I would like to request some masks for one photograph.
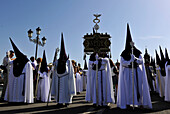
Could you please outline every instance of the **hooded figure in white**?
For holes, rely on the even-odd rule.
[[[10,63],[11,65],[8,81],[8,85],[6,90],[5,99],[3,99],[9,102],[17,102],[32,103],[34,102],[33,87],[33,71],[31,63],[30,63],[28,58],[22,53],[19,50],[16,46],[10,38],[10,40],[12,45],[16,56],[16,59]]]
[[[87,80],[86,97],[86,101],[91,102],[95,105],[106,106],[109,104],[107,103],[115,103],[113,87],[111,71],[109,60],[109,59],[105,57],[106,58],[99,58],[97,62],[95,58],[95,53],[93,53],[90,58],[89,60],[87,76]],[[96,93],[96,64],[98,64],[98,93]]]
[[[44,49],[43,57],[39,73],[39,78],[38,89],[37,96],[37,100],[41,100],[43,102],[47,102],[48,100],[48,96],[50,88],[50,77],[48,75],[48,71],[46,59],[45,51]],[[49,98],[49,102],[50,100],[52,98]]]
[[[64,44],[63,35],[62,33],[61,41],[61,45],[60,56],[58,60],[54,63],[54,69],[52,79],[52,86],[51,95],[54,96],[57,103],[58,107],[62,107],[64,104],[64,102],[66,106],[67,105],[70,103],[72,103],[72,99],[73,95],[76,95],[76,89],[75,80],[73,72],[73,67],[71,62],[68,58],[66,54]]]
[[[156,55],[157,68],[156,66],[157,79],[158,85],[157,86],[159,94],[160,97],[164,97],[165,95],[165,78],[166,74],[165,69],[165,61],[163,53],[161,48],[160,46],[160,50],[161,60],[159,56],[160,55],[158,55],[156,50],[155,49]]]
[[[165,67],[166,71],[165,84],[165,101],[166,101],[170,102],[170,88],[169,90],[170,84],[170,61],[167,50],[165,47],[165,52],[166,62]]]
[[[132,85],[133,81],[132,74],[132,62],[134,62],[134,105],[137,106],[142,106],[145,108],[152,108],[151,100],[150,95],[147,78],[144,65],[142,55],[141,57],[141,53],[134,45],[134,55],[132,55],[131,47],[130,42],[132,42],[132,40],[130,32],[129,25],[127,25],[127,29],[126,44],[125,50],[122,52],[121,56],[120,65],[119,76],[118,85],[117,102],[117,106],[121,108],[122,109],[126,109],[128,105],[129,106],[133,105],[133,89]]]

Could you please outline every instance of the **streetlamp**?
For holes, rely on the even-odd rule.
[[[30,41],[36,43],[36,50],[35,55],[35,59],[37,59],[37,55],[38,45],[43,46],[46,44],[46,38],[44,37],[43,36],[42,41],[43,42],[39,41],[39,37],[41,30],[39,26],[36,30],[37,37],[34,39],[32,39],[33,30],[32,32],[31,28],[28,32],[28,36]]]

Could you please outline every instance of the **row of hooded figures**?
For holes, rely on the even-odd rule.
[[[99,54],[95,53],[91,54],[88,64],[88,70],[85,61],[86,66],[83,70],[75,64],[75,61],[71,61],[66,54],[63,37],[63,33],[61,39],[61,46],[59,59],[53,61],[53,65],[49,73],[47,66],[45,51],[44,52],[42,61],[38,68],[38,76],[36,80],[38,84],[34,81],[33,72],[33,66],[26,56],[22,53],[19,50],[11,39],[10,40],[16,56],[16,59],[9,62],[8,63],[10,67],[8,71],[8,81],[5,93],[4,100],[10,102],[15,102],[34,103],[34,97],[38,100],[45,102],[50,102],[52,96],[56,102],[58,107],[62,107],[72,103],[73,96],[80,93],[81,91],[86,90],[85,101],[90,102],[95,106],[107,106],[111,103],[117,103],[117,107],[124,109],[131,107],[144,108],[148,109],[152,109],[152,105],[151,101],[150,92],[156,91],[160,94],[160,98],[165,96],[165,101],[170,101],[170,89],[168,88],[170,80],[169,72],[170,66],[170,61],[166,50],[166,60],[162,55],[162,49],[161,52],[161,61],[156,51],[156,65],[154,60],[144,62],[141,51],[134,46],[130,44],[132,41],[129,25],[127,25],[127,32],[125,49],[122,52],[120,56],[120,63],[115,66],[111,59],[104,53]]]

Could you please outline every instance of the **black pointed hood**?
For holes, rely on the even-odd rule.
[[[19,77],[21,75],[26,63],[30,60],[22,53],[20,51],[16,46],[10,37],[10,41],[12,45],[13,49],[15,53],[16,58],[13,62],[13,73],[15,77]]]
[[[165,47],[165,57],[166,61],[169,61],[169,58],[167,49]]]
[[[126,60],[130,60],[131,59],[131,55],[132,51],[131,48],[132,48],[130,44],[131,41],[132,43],[132,37],[131,36],[129,24],[127,24],[127,29],[126,42],[124,51],[121,53],[121,56]],[[138,58],[141,53],[141,51],[140,51],[134,46],[133,52],[134,52],[135,57],[137,57]]]
[[[85,58],[84,69],[84,70],[88,70],[86,59]]]
[[[66,54],[64,42],[63,36],[63,32],[61,35],[61,45],[60,52],[60,56],[58,60],[57,72],[60,74],[64,73],[66,69],[66,62],[68,59],[67,55]]]
[[[61,42],[60,55],[59,59],[61,59],[65,61],[68,59],[67,55],[66,54],[64,42],[63,33],[61,35]]]
[[[153,68],[155,74],[156,72],[156,68],[155,63],[155,59],[151,57],[151,64],[150,64]]]
[[[165,62],[165,60],[163,52],[161,48],[161,46],[159,46],[160,50],[161,60],[161,62]]]
[[[160,50],[161,59],[160,62],[161,74],[162,76],[166,76],[165,65],[166,61],[163,54],[161,47],[162,46],[159,46]]]
[[[40,72],[43,73],[44,72],[48,73],[47,63],[46,58],[45,49],[43,53],[43,58],[41,64]]]
[[[150,54],[149,56],[148,52],[146,47],[144,57],[145,63],[150,63]]]
[[[159,65],[160,65],[160,58],[157,52],[157,50],[155,50],[156,56],[156,64]]]

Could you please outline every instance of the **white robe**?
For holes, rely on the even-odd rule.
[[[169,65],[165,67],[166,69],[166,76],[165,79],[166,77],[165,82],[165,101],[166,101],[170,102],[170,65]]]
[[[157,71],[158,81],[158,86],[159,90],[158,88],[159,92],[159,96],[161,97],[165,96],[165,78],[167,77],[162,76],[160,71],[160,67],[157,66],[156,71]]]
[[[22,72],[23,73],[24,73],[24,74],[22,74],[19,77],[15,77],[13,74],[13,62],[10,69],[10,71],[8,80],[8,84],[5,96],[5,100],[9,102],[17,102],[32,103],[34,102],[33,87],[33,73],[32,66],[30,62],[27,62],[25,65],[25,66]],[[24,79],[25,79],[25,90],[24,95],[25,93],[24,97],[22,94],[23,90]],[[24,75],[25,73],[25,77],[24,76]]]
[[[57,69],[58,59],[55,63],[55,67],[54,69],[52,79],[53,77],[52,82],[52,87],[51,94],[53,97],[54,95],[57,103],[72,103],[72,99],[73,95],[76,95],[76,89],[75,80],[73,72],[73,68],[72,64],[70,60],[67,60],[66,65],[66,69],[65,73],[61,74],[59,74],[57,73]],[[58,84],[58,79],[60,79],[60,81]],[[59,100],[58,102],[58,98],[59,96]],[[58,86],[59,84],[59,88]]]
[[[83,84],[82,81],[82,76],[78,73],[76,73],[76,92],[82,92],[83,91],[82,84]]]
[[[128,68],[128,64],[129,66],[132,60],[132,59],[128,61],[124,60],[122,56],[121,59],[120,63],[119,78],[118,85],[117,102],[117,106],[121,108],[122,109],[126,109],[126,105],[132,105],[133,103],[133,98],[132,75],[132,68]],[[148,84],[147,78],[146,75],[145,68],[143,62],[143,60],[141,56],[139,56],[139,60],[138,58],[137,62],[139,66],[138,68],[137,66],[138,80],[138,85],[140,96],[139,103],[137,99],[136,78],[136,69],[134,69],[134,105],[143,105],[145,109],[146,108],[152,108],[151,100],[150,95]]]
[[[40,75],[38,76],[40,76],[38,85],[37,100],[41,100],[43,102],[47,102],[48,101],[48,97],[50,86],[50,78],[46,72],[41,73],[40,71],[39,73]],[[50,94],[49,101],[51,101],[51,96]],[[41,78],[43,79],[40,79]]]
[[[93,104],[96,104],[98,100],[98,106],[99,105],[107,105],[107,103],[113,103],[115,102],[114,95],[113,86],[111,76],[111,70],[109,62],[109,59],[107,58],[102,58],[102,60],[101,64],[102,64],[98,72],[98,99],[96,97],[96,70],[93,70],[92,67],[93,62],[94,64],[98,64],[98,61],[89,61],[89,62],[88,66],[89,65],[88,69],[89,67],[87,74],[87,80],[86,97],[86,101],[91,102],[93,102]],[[103,82],[101,85],[101,73],[102,75],[102,82]],[[103,95],[101,91],[103,90]],[[102,100],[103,98],[103,102]]]

